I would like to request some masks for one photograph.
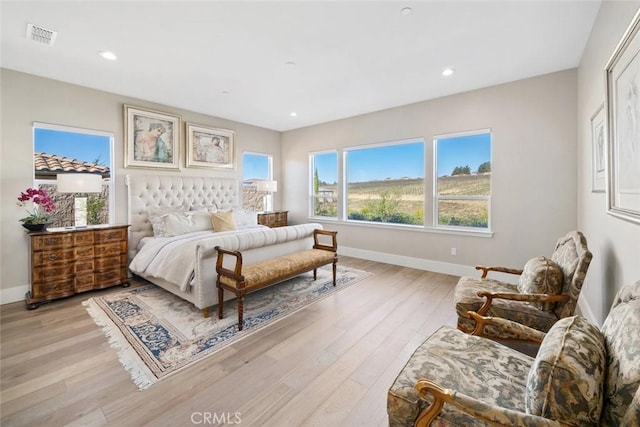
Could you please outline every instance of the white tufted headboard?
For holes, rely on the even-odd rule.
[[[150,237],[154,235],[148,216],[149,209],[157,210],[164,208],[182,207],[186,209],[204,206],[215,206],[219,208],[238,207],[240,203],[238,190],[239,186],[237,180],[229,178],[199,177],[189,177],[162,175],[126,175],[126,181],[128,192],[128,221],[130,225],[129,234],[129,260],[135,256],[139,242],[144,237]]]

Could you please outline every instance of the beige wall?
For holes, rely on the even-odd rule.
[[[309,178],[307,162],[308,152],[417,137],[422,137],[427,141],[428,165],[432,165],[432,136],[444,133],[490,128],[493,134],[491,223],[494,234],[492,238],[354,225],[343,222],[325,224],[339,231],[339,242],[344,254],[362,254],[384,261],[427,268],[454,274],[475,273],[471,266],[478,264],[520,267],[531,257],[542,254],[551,255],[557,239],[568,231],[576,228],[576,109],[577,73],[574,69],[456,95],[287,132],[283,134],[284,197],[283,202],[296,222],[306,220],[307,212]],[[451,247],[457,248],[457,256],[451,256]]]
[[[585,307],[592,312],[589,314],[600,322],[606,317],[615,294],[622,285],[632,283],[640,279],[640,225],[619,219],[606,213],[606,193],[592,193],[591,188],[591,167],[592,157],[590,118],[605,99],[604,67],[640,5],[638,1],[605,1],[602,5],[579,67],[578,78],[578,163],[579,167],[578,186],[578,224],[588,238],[594,257],[587,276],[585,287],[582,294]]]
[[[33,184],[33,156],[32,125],[34,121],[113,132],[115,136],[115,158],[113,163],[116,183],[116,223],[123,223],[127,221],[125,174],[176,173],[193,176],[209,175],[242,178],[241,161],[242,150],[274,155],[274,171],[281,170],[280,155],[281,133],[274,131],[165,106],[38,77],[0,68],[2,120],[0,155],[0,198],[2,208],[0,212],[0,294],[2,302],[14,301],[23,297],[28,287],[28,241],[18,221],[24,215],[24,210],[16,205],[18,193]],[[181,115],[183,120],[200,124],[235,130],[236,134],[235,160],[237,167],[234,171],[211,171],[200,169],[188,169],[184,167],[184,146],[182,146],[182,170],[178,172],[160,172],[142,169],[125,169],[123,163],[124,150],[123,141],[123,107],[124,103]],[[276,192],[275,206],[279,206],[279,198]],[[184,126],[181,140],[184,145]],[[275,179],[281,179],[276,173]]]

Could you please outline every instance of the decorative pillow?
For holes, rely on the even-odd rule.
[[[228,212],[223,212],[215,213],[211,214],[211,222],[213,226],[214,231],[217,232],[225,231],[236,230],[237,228],[234,218],[234,215],[232,211]]]
[[[242,228],[248,226],[253,226],[258,224],[257,219],[257,212],[241,208],[241,209],[233,209],[234,220],[238,228]]]
[[[210,213],[204,209],[199,211],[192,211],[180,213],[174,213],[168,214],[163,217],[165,234],[165,237],[171,237],[198,231],[203,231],[212,230],[213,228],[210,218]]]
[[[560,266],[552,260],[543,256],[539,256],[531,259],[526,263],[519,281],[518,288],[521,293],[548,294],[552,294],[556,295],[562,292],[564,274]],[[541,303],[532,303],[541,310],[552,311],[554,307],[554,303],[545,302]]]
[[[527,413],[548,418],[575,426],[599,425],[603,402],[603,388],[606,372],[606,355],[604,337],[597,327],[577,315],[559,320],[554,324],[543,340],[528,376],[525,394],[525,409]]]
[[[168,214],[172,213],[183,212],[187,212],[189,209],[181,206],[177,206],[173,207],[151,208],[148,209],[148,218],[152,226],[153,231],[155,237],[165,237],[166,232],[164,219]]]

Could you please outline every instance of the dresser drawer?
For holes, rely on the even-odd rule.
[[[118,229],[103,230],[95,231],[95,242],[98,243],[115,242],[126,241],[128,236],[127,235],[127,228],[122,228]]]
[[[95,237],[94,239],[95,233],[92,231],[82,231],[74,234],[74,243],[76,246],[87,245],[93,245],[95,241]]]
[[[53,249],[69,247],[73,247],[73,234],[65,233],[67,234],[44,235],[32,236],[32,250],[36,251],[48,249]]]
[[[124,283],[127,279],[127,268],[114,268],[103,272],[99,272],[95,273],[95,289],[111,286],[117,284]]]
[[[49,299],[58,298],[74,294],[73,278],[66,278],[59,280],[52,280],[45,283],[33,284],[31,288],[31,293],[33,298],[42,298]]]
[[[74,259],[74,249],[56,249],[54,250],[49,250],[33,252],[32,256],[32,260],[33,266],[41,266],[45,264],[50,265],[60,262],[68,261]]]
[[[76,292],[83,292],[95,289],[95,275],[91,272],[87,274],[81,274],[76,276],[74,282],[74,288]]]
[[[119,255],[122,253],[126,252],[126,243],[122,242],[117,242],[113,243],[109,243],[94,246],[94,255],[97,257],[102,257]]]
[[[58,280],[73,279],[74,275],[74,271],[75,263],[68,263],[58,266],[36,267],[32,269],[32,283],[37,284],[48,282],[53,282]]]
[[[82,247],[78,247],[74,248],[74,254],[76,259],[89,258],[93,258],[94,256],[94,246],[80,246]]]
[[[108,257],[100,258],[95,260],[95,266],[96,270],[119,269],[122,265],[120,256],[112,256]]]
[[[92,259],[84,259],[82,260],[77,260],[74,265],[74,270],[75,274],[80,274],[86,272],[92,272],[95,268],[95,261]]]

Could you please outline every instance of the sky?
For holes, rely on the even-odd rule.
[[[424,144],[420,141],[398,145],[384,146],[373,149],[348,150],[348,182],[363,182],[376,180],[424,177]],[[106,136],[67,132],[55,130],[35,128],[35,150],[68,157],[87,162],[95,162],[98,158],[100,164],[110,165],[110,138]],[[491,134],[485,134],[460,136],[438,140],[438,149],[437,176],[450,175],[455,167],[468,165],[474,173],[480,164],[491,159]],[[243,179],[269,179],[269,162],[267,155],[243,154]],[[337,153],[315,154],[315,165],[321,181],[329,183],[337,182]]]
[[[269,174],[269,160],[268,156],[245,153],[243,155],[243,163],[242,167],[243,173],[243,180],[256,179],[261,179],[266,180],[270,179]]]
[[[363,182],[376,180],[424,177],[424,165],[425,161],[424,146],[421,141],[419,142],[368,149],[348,151],[348,176],[349,182]],[[437,176],[450,175],[456,166],[469,166],[472,172],[477,171],[479,165],[491,160],[491,133],[481,134],[439,139],[438,148]],[[315,164],[320,181],[333,184],[337,179],[337,167],[338,161],[337,152],[315,154]]]
[[[110,138],[107,136],[68,132],[48,129],[34,128],[34,148],[36,152],[40,152],[73,158],[78,160],[92,163],[99,159],[99,164],[104,165],[110,165]]]

